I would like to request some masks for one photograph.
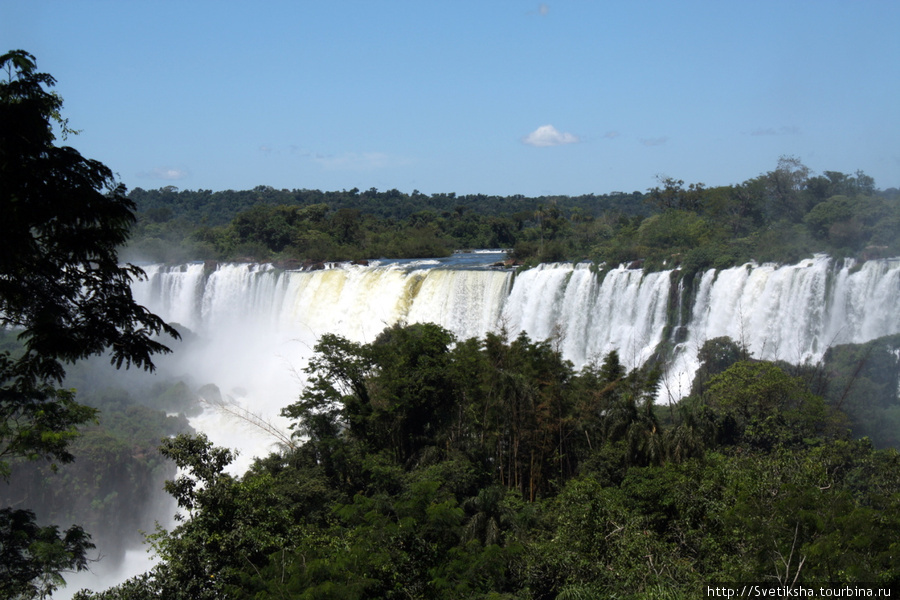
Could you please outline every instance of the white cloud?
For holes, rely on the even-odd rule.
[[[539,14],[543,16],[546,16],[549,12],[549,6],[545,3],[540,3],[538,9]]]
[[[524,144],[536,147],[548,147],[576,143],[580,141],[578,137],[571,133],[558,131],[553,125],[543,125],[521,139]]]
[[[138,173],[138,177],[171,181],[182,180],[190,176],[190,171],[184,168],[166,167],[157,167],[147,171]]]

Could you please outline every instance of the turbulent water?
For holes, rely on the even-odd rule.
[[[861,342],[900,331],[900,258],[859,263],[816,257],[791,266],[751,265],[699,274],[690,289],[683,289],[672,271],[650,273],[622,267],[599,272],[581,264],[548,264],[516,274],[508,269],[488,267],[498,256],[486,253],[449,261],[397,261],[366,266],[336,265],[317,271],[288,271],[257,264],[193,264],[177,267],[147,266],[148,280],[134,284],[135,298],[168,321],[182,324],[200,337],[201,345],[170,363],[199,384],[214,382],[228,399],[278,426],[278,410],[296,397],[301,387],[300,373],[318,338],[329,331],[359,342],[371,342],[385,327],[396,323],[435,322],[463,338],[504,331],[512,337],[524,330],[533,340],[550,339],[577,368],[600,359],[614,348],[628,367],[639,366],[664,347],[670,357],[659,399],[662,403],[685,396],[698,365],[697,352],[706,340],[725,335],[745,344],[755,357],[800,363],[818,361],[830,345]],[[239,426],[219,411],[209,411],[193,423],[220,445],[243,447],[246,458],[264,451],[272,440]]]

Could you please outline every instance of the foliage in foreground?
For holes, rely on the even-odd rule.
[[[37,72],[34,57],[20,49],[0,55],[0,67],[7,75],[0,85],[0,332],[16,334],[17,344],[0,348],[0,480],[7,484],[14,462],[25,459],[69,463],[74,459],[70,444],[78,435],[77,428],[94,420],[97,411],[76,401],[74,390],[61,387],[69,364],[92,356],[106,355],[116,367],[133,365],[152,371],[154,355],[169,351],[156,337],[163,332],[178,337],[178,333],[149,311],[132,300],[130,282],[144,273],[134,265],[119,265],[117,248],[125,243],[136,220],[133,205],[106,165],[84,157],[72,147],[55,145],[55,126],[64,137],[73,132],[61,116],[62,98],[47,90],[56,83],[52,76]],[[61,572],[85,569],[92,541],[79,525],[60,532],[56,526],[40,526],[30,508],[16,508],[21,501],[0,511],[0,596],[7,598],[46,597],[62,582]]]
[[[761,581],[774,583],[869,582],[898,586],[900,575],[900,454],[849,437],[842,414],[808,389],[807,381],[772,363],[747,360],[735,343],[716,339],[703,354],[707,360],[693,395],[672,408],[653,405],[658,375],[650,368],[626,372],[613,351],[602,362],[577,372],[546,343],[489,335],[483,340],[458,341],[437,325],[391,327],[370,344],[356,344],[335,336],[323,336],[308,370],[311,382],[298,401],[285,409],[302,443],[296,449],[261,459],[240,479],[223,473],[232,456],[202,437],[180,436],[165,442],[163,450],[185,473],[167,485],[183,510],[181,524],[172,531],[158,530],[151,538],[163,562],[152,571],[104,593],[80,593],[79,598],[530,598],[694,598],[709,581]]]

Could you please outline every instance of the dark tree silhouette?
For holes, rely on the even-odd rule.
[[[93,419],[96,411],[76,403],[73,390],[58,389],[65,375],[65,365],[90,356],[109,353],[113,364],[153,369],[152,356],[169,349],[156,339],[161,332],[178,338],[177,332],[132,299],[130,281],[145,275],[138,267],[118,263],[117,248],[127,240],[134,220],[134,206],[110,169],[98,161],[87,159],[71,147],[54,145],[57,130],[64,138],[73,132],[61,116],[62,98],[46,89],[56,84],[52,76],[37,72],[34,56],[16,49],[0,57],[0,67],[7,77],[0,81],[0,315],[0,328],[17,336],[19,348],[0,352],[0,477],[9,478],[9,460],[15,458],[72,461],[67,444],[77,433],[77,426]],[[59,583],[59,571],[85,568],[85,551],[91,546],[80,528],[71,528],[60,538],[55,528],[36,527],[30,510],[5,511],[0,522],[0,549],[17,554],[14,562],[24,567],[0,571],[0,590],[15,591],[19,598],[47,594]]]

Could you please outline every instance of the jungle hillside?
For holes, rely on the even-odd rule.
[[[774,169],[738,184],[713,188],[660,175],[656,187],[643,191],[540,197],[405,193],[397,190],[278,190],[264,186],[245,191],[180,190],[171,186],[155,190],[133,189],[128,195],[137,207],[138,222],[124,256],[139,260],[170,263],[191,260],[243,260],[283,262],[290,265],[384,258],[429,258],[471,248],[505,248],[516,263],[575,261],[615,264],[642,261],[646,269],[680,266],[688,272],[739,265],[747,261],[791,263],[816,253],[865,259],[900,255],[900,189],[878,190],[873,179],[861,171],[850,174],[833,171],[815,174],[796,157],[780,157]]]

